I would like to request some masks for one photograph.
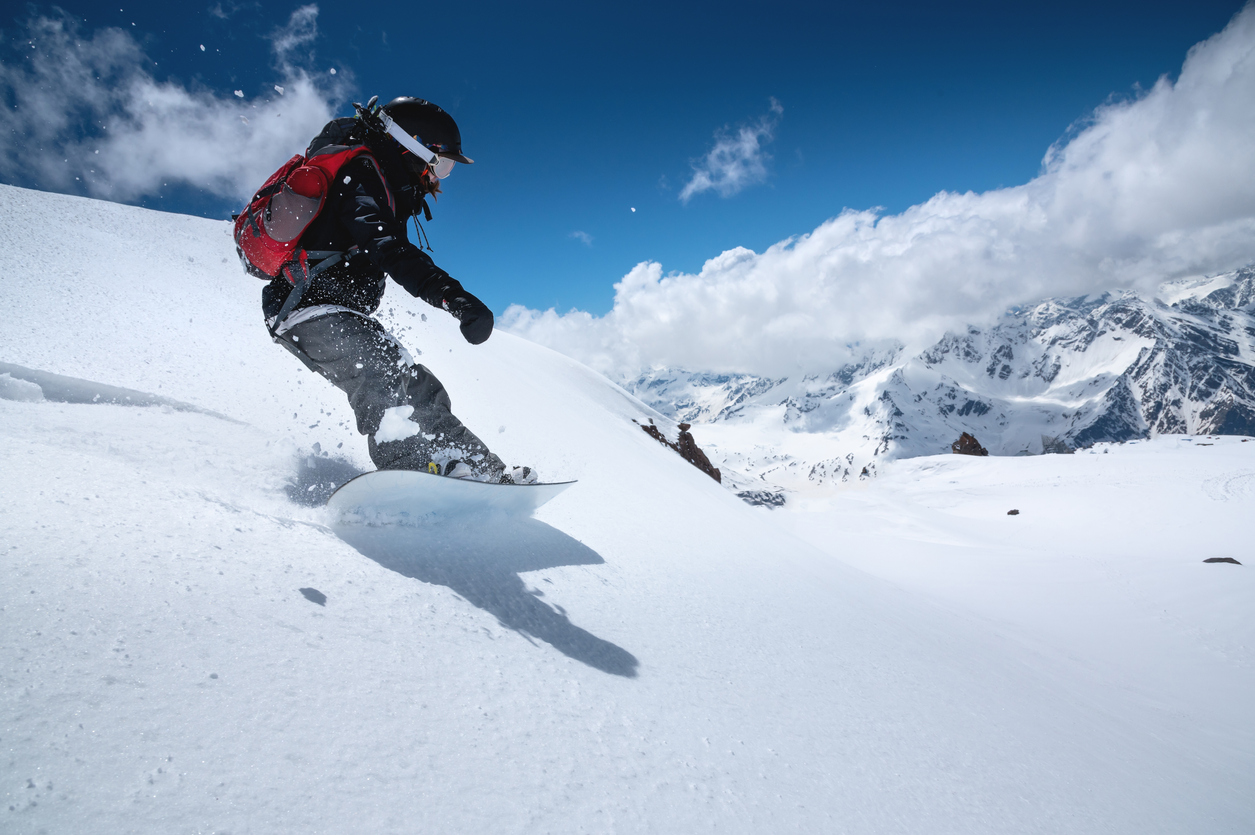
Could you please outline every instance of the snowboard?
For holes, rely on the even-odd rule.
[[[577,482],[541,483],[528,485],[494,484],[447,477],[421,471],[383,470],[362,474],[341,485],[329,498],[327,507],[336,518],[356,517],[362,521],[420,522],[431,519],[496,513],[512,516],[527,516]]]

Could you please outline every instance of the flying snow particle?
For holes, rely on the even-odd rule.
[[[235,89],[234,94],[236,97],[243,98],[244,94],[242,90],[236,90]]]
[[[202,44],[200,44],[199,47],[202,52],[204,52],[206,51],[206,47]]]
[[[637,208],[633,207],[631,208],[631,212],[635,213]]]
[[[279,85],[274,85],[274,90],[281,95],[285,94],[284,93],[284,87]]]
[[[336,69],[335,68],[331,68],[329,72],[330,72],[331,75],[336,75],[337,73]]]

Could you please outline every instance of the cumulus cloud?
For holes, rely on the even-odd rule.
[[[0,95],[9,105],[0,111],[0,174],[7,182],[124,201],[158,193],[168,184],[186,184],[225,198],[245,198],[285,159],[301,149],[331,116],[342,87],[338,82],[315,81],[298,60],[296,51],[310,46],[316,35],[317,6],[305,6],[294,12],[288,25],[272,40],[278,81],[285,95],[247,98],[242,91],[220,93],[155,79],[150,70],[154,66],[130,32],[111,27],[83,35],[77,21],[64,13],[33,18],[26,23],[19,60],[0,63]]]
[[[764,182],[767,177],[767,164],[771,158],[763,148],[773,140],[775,129],[783,112],[783,106],[772,97],[769,112],[752,124],[742,126],[734,132],[724,128],[716,132],[714,147],[701,159],[693,163],[693,175],[680,192],[679,199],[686,204],[694,195],[713,190],[723,197],[729,197],[752,185]]]
[[[650,366],[776,374],[830,370],[877,341],[897,340],[922,348],[949,329],[994,318],[1013,305],[1051,296],[1076,295],[1128,287],[1149,288],[1163,279],[1223,271],[1255,261],[1255,5],[1249,4],[1218,34],[1190,49],[1176,83],[1165,77],[1132,100],[1106,104],[1046,153],[1041,174],[1027,184],[978,194],[944,192],[895,216],[872,210],[843,212],[809,233],[780,242],[760,254],[737,248],[709,260],[698,274],[665,274],[658,263],[641,263],[617,284],[613,310],[603,317],[511,307],[501,319],[505,328],[574,356],[613,376],[624,377]]]

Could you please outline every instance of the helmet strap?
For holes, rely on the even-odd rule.
[[[438,159],[437,154],[426,148],[416,139],[405,132],[386,112],[380,111],[379,115],[385,132],[392,137],[407,150],[426,162],[430,166],[434,166]]]
[[[369,128],[389,135],[403,147],[433,167],[438,160],[438,155],[424,146],[414,137],[406,133],[382,108],[375,106],[378,97],[376,96],[364,107],[357,102],[353,103],[357,115]]]

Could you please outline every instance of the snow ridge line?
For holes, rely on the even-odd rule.
[[[130,406],[163,406],[179,411],[199,413],[239,425],[246,425],[245,423],[220,413],[176,400],[139,391],[23,367],[15,364],[0,362],[0,373],[39,386],[46,400],[78,404],[106,404]]]

